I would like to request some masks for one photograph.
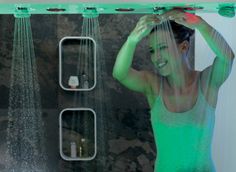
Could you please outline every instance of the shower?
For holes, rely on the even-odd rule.
[[[185,12],[202,16],[210,21],[219,19],[219,23],[214,27],[221,26],[220,22],[230,24],[228,28],[226,24],[222,30],[227,33],[231,26],[235,27],[236,22],[235,17],[236,4],[235,0],[216,1],[190,0],[181,1],[175,0],[89,0],[21,0],[0,0],[0,94],[3,98],[0,102],[0,126],[0,136],[6,139],[0,142],[0,171],[9,172],[20,170],[19,172],[68,172],[77,171],[86,172],[95,171],[100,172],[115,171],[139,171],[152,172],[154,167],[156,151],[150,123],[149,108],[146,101],[142,99],[138,95],[128,92],[112,78],[112,67],[119,49],[126,40],[128,35],[141,16],[149,14],[161,15],[170,10],[177,9]],[[218,148],[226,147],[220,140],[228,139],[232,136],[224,134],[230,131],[235,132],[234,128],[228,124],[232,116],[222,117],[219,113],[215,137],[213,154],[219,171],[233,172],[235,165],[230,162],[231,166],[225,170],[226,161],[218,156],[225,150],[230,154],[232,160],[235,156],[236,150],[224,149],[219,153]],[[195,57],[193,66],[201,69],[205,67],[203,60],[198,60],[198,56],[213,55],[202,50],[208,51],[197,31],[192,39]],[[143,67],[147,69],[151,66],[147,60],[149,55],[144,46],[147,40],[143,41],[135,55],[142,60],[135,60],[133,64],[139,69]],[[235,35],[231,32],[233,36],[225,36],[231,41]],[[10,81],[4,83],[2,77]],[[224,122],[224,127],[220,126],[220,122]],[[227,145],[231,148],[232,144],[227,142]],[[233,100],[227,103],[232,105]],[[221,156],[227,157],[227,153]],[[227,98],[223,100],[227,102]]]

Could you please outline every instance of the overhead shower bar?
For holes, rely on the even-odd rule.
[[[137,0],[47,0],[49,1],[41,0],[36,0],[32,2],[32,0],[21,0],[19,3],[19,0],[0,0],[0,14],[13,14],[17,13],[21,9],[27,9],[30,14],[81,14],[89,12],[90,10],[99,14],[129,14],[160,13],[164,10],[172,9],[176,7],[181,8],[189,12],[212,13],[219,12],[219,10],[223,8],[226,9],[235,10],[236,6],[236,2],[232,0],[230,1],[216,1],[210,0],[206,1],[200,0],[187,0],[183,1],[173,0]]]

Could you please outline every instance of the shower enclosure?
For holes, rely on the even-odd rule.
[[[0,7],[0,138],[0,171],[9,172],[50,172],[106,172],[111,171],[118,172],[153,172],[157,153],[150,121],[150,109],[146,100],[140,94],[131,92],[118,83],[112,76],[112,69],[119,50],[135,26],[140,17],[147,14],[154,14],[159,15],[174,8],[180,9],[186,12],[199,15],[220,32],[236,53],[236,37],[234,31],[236,27],[236,20],[235,15],[236,1],[190,0],[186,1],[150,0],[121,1],[115,0],[68,0],[37,0],[33,2],[29,0],[0,0]],[[234,124],[236,119],[234,107],[235,98],[234,94],[236,69],[234,65],[230,76],[222,87],[218,98],[214,134],[212,146],[212,155],[217,171],[235,172],[236,168],[234,161],[236,157],[236,129]],[[214,55],[197,30],[193,39],[195,57],[191,62],[195,69],[202,70],[213,62]],[[137,47],[133,64],[138,69],[154,70],[150,60],[146,38]]]

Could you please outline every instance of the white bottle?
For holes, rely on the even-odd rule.
[[[71,142],[70,144],[71,152],[71,158],[76,158],[77,156],[76,143],[75,142]]]

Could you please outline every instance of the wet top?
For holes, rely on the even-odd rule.
[[[160,95],[156,99],[152,109],[151,110],[151,120],[155,141],[157,148],[157,159],[155,167],[155,171],[167,172],[172,171],[176,171],[180,170],[181,172],[185,170],[187,171],[190,169],[214,171],[213,164],[211,158],[211,144],[212,138],[215,119],[215,108],[209,105],[204,96],[200,87],[200,79],[198,79],[198,97],[196,102],[193,107],[189,110],[184,112],[170,112],[165,105],[163,101],[162,86],[161,82]]]

